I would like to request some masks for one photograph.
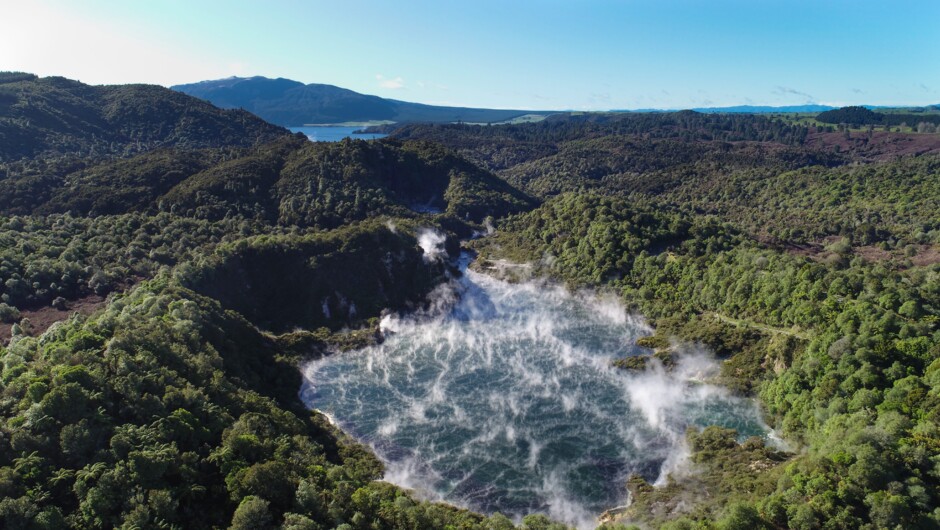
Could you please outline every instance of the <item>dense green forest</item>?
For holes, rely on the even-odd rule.
[[[456,528],[510,529],[514,521],[416,499],[411,493],[381,481],[382,462],[299,402],[300,362],[373,341],[381,311],[417,309],[434,287],[456,272],[445,262],[426,259],[416,239],[420,230],[431,227],[446,235],[446,251],[453,257],[464,243],[479,252],[478,266],[499,258],[531,262],[537,274],[614,293],[655,325],[656,335],[642,339],[668,364],[672,339],[704,343],[723,359],[719,382],[740,394],[759,398],[769,422],[791,446],[786,452],[715,426],[687,433],[694,473],[655,488],[638,475],[625,484],[633,503],[612,515],[607,527],[724,528],[939,528],[940,520],[940,147],[922,142],[914,153],[902,147],[911,134],[882,131],[878,157],[861,145],[835,149],[818,138],[844,140],[844,136],[765,116],[681,113],[560,115],[532,124],[490,126],[413,124],[396,128],[388,140],[316,144],[240,111],[224,111],[183,94],[150,86],[92,87],[64,79],[5,72],[0,77],[0,322],[11,338],[0,346],[0,528],[277,528],[304,529]],[[515,524],[530,530],[564,528],[536,513]],[[93,296],[102,301],[92,315],[67,314],[76,301]],[[51,306],[64,316],[47,329],[30,321]],[[642,369],[645,359],[618,363],[626,369]],[[496,234],[467,242],[492,223]]]
[[[850,106],[823,112],[816,116],[816,120],[823,123],[847,125],[855,128],[866,125],[897,126],[901,125],[916,126],[921,123],[927,126],[920,132],[936,132],[936,127],[940,122],[940,114],[919,114],[903,112],[894,112],[886,113],[873,111],[865,107],[857,106]]]
[[[148,151],[160,146],[173,146],[190,148],[252,145],[288,133],[284,129],[267,123],[250,113],[240,110],[221,110],[207,103],[159,86],[147,85],[91,86],[60,77],[39,78],[30,74],[0,73],[0,162],[6,163],[26,158],[74,155],[86,159]]]
[[[847,240],[831,246],[831,258],[819,261],[760,243],[718,216],[690,215],[660,202],[613,198],[587,194],[565,194],[534,211],[505,221],[497,237],[485,241],[481,249],[488,255],[542,263],[542,271],[576,284],[612,288],[638,311],[654,319],[659,334],[708,343],[725,358],[723,379],[729,387],[758,394],[780,431],[806,452],[779,465],[777,456],[769,461],[764,483],[733,471],[742,450],[733,445],[715,455],[696,455],[708,471],[701,484],[674,484],[665,490],[639,487],[630,515],[657,524],[681,514],[693,519],[719,517],[724,504],[735,500],[737,508],[751,514],[751,527],[852,528],[870,524],[877,528],[930,528],[938,524],[937,497],[940,485],[937,450],[940,439],[940,330],[940,265],[911,266],[898,259],[872,263],[855,253]],[[686,513],[679,500],[708,490],[713,499]],[[760,464],[766,457],[760,448],[745,464]],[[727,437],[709,443],[728,445]]]
[[[452,125],[412,125],[394,129],[393,138],[435,140],[494,171],[508,182],[542,200],[566,192],[592,192],[647,200],[653,198],[693,214],[716,215],[759,237],[780,243],[805,245],[819,242],[828,236],[848,236],[855,245],[883,244],[889,247],[936,242],[936,177],[940,141],[926,142],[916,157],[883,152],[874,160],[862,141],[857,149],[832,150],[808,139],[825,133],[759,116],[686,113],[632,115],[603,115],[596,117],[554,117],[536,124],[489,127]],[[910,134],[884,133],[905,154]]]
[[[50,304],[58,298],[73,299],[92,293],[104,295],[137,278],[153,277],[160,268],[192,258],[198,249],[209,248],[221,242],[272,229],[247,220],[229,220],[214,223],[164,214],[155,215],[130,214],[89,218],[66,215],[9,217],[0,222],[0,299],[4,304],[25,309]]]
[[[696,141],[763,141],[794,145],[802,144],[808,132],[807,128],[755,115],[704,114],[690,111],[671,113],[623,113],[557,114],[535,124],[488,126],[453,124],[409,124],[375,129],[391,132],[395,138],[431,140],[448,146],[486,167],[495,170],[505,169],[517,164],[555,154],[566,142],[582,141],[611,136],[626,135],[638,140],[678,139],[688,143]]]
[[[534,200],[493,175],[439,145],[422,141],[376,143],[348,140],[332,144],[310,142],[302,135],[285,135],[253,147],[231,146],[197,149],[184,146],[164,147],[128,157],[78,162],[64,167],[53,154],[5,164],[6,176],[0,182],[0,213],[21,215],[66,213],[96,216],[143,212],[165,212],[215,221],[234,215],[275,224],[325,228],[335,228],[349,222],[384,215],[411,216],[422,212],[439,211],[460,219],[479,221],[488,216],[501,216],[533,207]]]

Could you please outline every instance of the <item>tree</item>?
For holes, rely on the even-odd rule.
[[[232,519],[231,530],[263,530],[270,527],[273,520],[268,508],[269,502],[254,496],[248,496],[243,499],[236,510]]]
[[[725,516],[720,519],[717,526],[721,530],[756,530],[766,528],[772,528],[760,516],[756,508],[746,503],[737,503],[730,506],[727,510]]]

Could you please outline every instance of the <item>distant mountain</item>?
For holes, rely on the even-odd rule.
[[[254,146],[289,133],[285,129],[272,125],[245,111],[239,110],[223,110],[203,101],[160,86],[143,85],[92,86],[60,77],[40,78],[32,74],[0,72],[0,162],[39,157],[47,158],[69,155],[91,158],[106,156],[126,156],[161,147],[181,147],[193,149],[227,146]]]
[[[653,108],[615,110],[611,112],[634,113],[663,113],[676,112],[680,110],[691,110],[697,112],[708,114],[759,114],[782,113],[816,113],[836,108],[828,105],[806,104],[808,105],[784,106],[764,106],[744,105],[721,107],[703,107],[687,109],[683,109],[675,108],[671,109]]]
[[[248,78],[235,77],[174,86],[173,90],[204,99],[222,108],[243,108],[273,123],[285,126],[298,126],[313,124],[377,121],[408,122],[446,122],[493,123],[507,121],[529,114],[549,115],[553,113],[544,111],[504,110],[437,106],[414,103],[361,94],[353,91],[327,84],[306,84],[283,78],[272,79],[257,76]]]
[[[807,105],[785,106],[773,107],[775,106],[762,106],[744,105],[724,107],[712,107],[698,108],[692,109],[698,112],[707,113],[747,113],[751,114],[772,113],[816,113],[834,109],[835,107],[826,105],[812,104]]]
[[[691,109],[698,112],[707,113],[740,113],[755,114],[778,113],[819,113],[839,109],[839,107],[819,104],[805,104],[807,105],[784,106],[760,106],[746,105],[723,107],[709,107]],[[940,110],[940,105],[917,107],[908,107],[893,105],[861,105],[860,107],[865,109],[913,113],[925,113]]]

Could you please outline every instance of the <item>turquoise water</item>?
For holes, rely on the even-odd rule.
[[[633,342],[650,331],[640,319],[630,317],[617,302],[586,294],[571,294],[557,286],[541,283],[511,284],[472,271],[437,294],[438,306],[420,315],[387,317],[382,321],[385,343],[359,351],[335,355],[305,366],[306,382],[301,394],[308,406],[327,412],[342,429],[373,448],[387,465],[386,479],[417,491],[422,495],[488,513],[499,512],[514,516],[539,511],[580,527],[593,527],[597,514],[626,502],[625,480],[634,471],[654,481],[683,466],[685,428],[717,424],[738,429],[742,435],[764,435],[767,431],[753,402],[733,397],[718,387],[700,382],[717,372],[717,363],[702,352],[688,352],[674,371],[653,370],[635,375],[608,367],[611,359],[642,352]]]
[[[348,137],[367,140],[385,138],[386,134],[355,134],[355,132],[364,128],[360,126],[354,127],[328,126],[318,126],[314,127],[290,127],[291,132],[302,132],[313,141],[324,142],[336,142]]]

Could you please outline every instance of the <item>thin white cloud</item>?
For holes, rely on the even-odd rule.
[[[393,78],[387,78],[381,74],[376,74],[376,79],[379,83],[379,87],[387,89],[393,89],[393,90],[405,88],[405,84],[404,79],[400,76]]]
[[[773,91],[774,94],[787,96],[788,95],[797,96],[806,99],[807,103],[815,102],[816,98],[812,95],[808,93],[797,90],[793,88],[777,85]]]

